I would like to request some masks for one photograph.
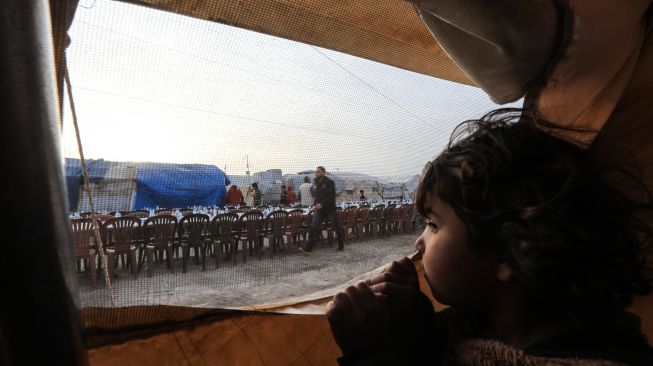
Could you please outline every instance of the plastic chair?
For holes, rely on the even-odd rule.
[[[269,245],[270,249],[270,259],[280,246],[284,244],[284,235],[286,231],[286,225],[288,214],[285,210],[278,210],[274,211],[267,215],[265,225],[265,236],[268,240]]]
[[[235,233],[234,231],[236,227],[239,215],[231,213],[224,213],[215,216],[211,222],[210,229],[213,246],[213,250],[215,259],[215,267],[218,268],[220,254],[224,251],[226,255],[226,260],[230,259],[233,255],[235,259],[235,253],[234,246],[235,242],[233,237]]]
[[[356,236],[358,240],[364,235],[369,236],[370,231],[369,230],[369,226],[370,224],[369,219],[370,209],[368,205],[364,205],[359,207],[356,211]]]
[[[348,242],[350,235],[353,235],[356,228],[356,221],[357,207],[351,206],[346,208],[343,212],[343,222],[342,226],[343,226],[344,243]]]
[[[177,218],[171,215],[159,215],[147,219],[143,226],[143,234],[145,250],[147,253],[147,276],[151,278],[152,274],[153,262],[158,262],[157,258],[162,259],[161,255],[165,254],[168,268],[174,273],[174,269],[172,265],[172,257],[176,230],[177,226]]]
[[[370,212],[369,220],[370,224],[370,235],[373,236],[375,235],[378,236],[381,234],[381,229],[383,214],[385,208],[385,204],[379,204],[373,208]]]
[[[187,214],[180,219],[177,229],[178,235],[178,243],[182,250],[182,272],[186,274],[187,268],[187,263],[190,258],[190,249],[192,248],[195,253],[195,261],[198,265],[201,257],[202,270],[206,270],[206,244],[209,216],[205,214]]]
[[[132,274],[135,274],[138,270],[136,263],[136,245],[141,237],[140,229],[141,223],[138,218],[130,217],[111,218],[105,222],[102,227],[103,242],[105,243],[106,251],[109,257],[108,264],[108,270],[111,275],[115,267],[115,261],[121,260],[124,267],[129,266]]]
[[[304,213],[302,209],[296,209],[289,211],[286,220],[286,226],[285,230],[284,235],[286,235],[286,240],[288,248],[296,247],[298,246],[299,238],[306,235],[307,231],[303,226],[302,228],[302,222],[304,218]]]
[[[236,241],[235,249],[238,250],[238,243],[242,243],[243,259],[245,263],[247,259],[248,249],[251,256],[253,254],[253,250],[256,250],[260,260],[262,253],[262,246],[264,226],[264,218],[263,213],[257,210],[253,210],[244,213],[238,220],[238,232],[235,237]]]
[[[80,262],[86,261],[84,268],[85,272],[90,272],[92,283],[95,288],[97,281],[96,261],[97,253],[95,246],[95,241],[93,220],[89,218],[90,219],[74,219],[71,221],[74,247],[74,253],[77,264],[77,270],[80,271]]]

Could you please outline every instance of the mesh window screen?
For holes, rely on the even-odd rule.
[[[466,119],[477,117],[496,107],[480,89],[308,44],[306,25],[323,15],[318,1],[295,18],[285,2],[261,2],[263,9],[232,15],[232,23],[267,30],[266,16],[284,17],[276,33],[291,40],[205,20],[213,16],[212,11],[230,14],[228,9],[184,9],[185,4],[172,2],[168,12],[114,1],[81,1],[70,30],[71,44],[67,52],[73,94],[88,171],[88,183],[83,177],[68,100],[63,133],[65,168],[78,264],[77,268],[83,308],[110,307],[109,292],[116,307],[166,305],[208,308],[241,307],[297,301],[326,293],[389,262],[414,253],[414,241],[421,228],[412,201],[421,167],[444,147],[454,126]],[[324,166],[335,186],[338,220],[343,227],[344,251],[335,251],[340,238],[328,219],[318,229],[316,243],[310,257],[297,250],[309,240],[312,196],[302,185],[306,176],[314,184],[316,166]],[[395,58],[410,61],[412,55],[388,48],[388,55],[375,57],[367,47],[375,38],[373,21],[361,44],[342,44],[341,50],[389,63]],[[84,218],[91,216],[87,188],[91,189],[106,256],[104,261],[97,256],[98,246]],[[334,14],[321,33],[340,35],[344,26],[355,23],[356,13]],[[111,271],[111,292],[103,274]],[[243,197],[227,190],[236,185]],[[259,186],[260,200],[252,186]]]

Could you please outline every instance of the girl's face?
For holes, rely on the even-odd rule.
[[[484,253],[471,249],[467,237],[467,228],[449,205],[434,194],[430,192],[426,195],[424,210],[426,214],[427,226],[416,242],[416,247],[422,254],[425,275],[435,299],[444,304],[465,307],[477,308],[483,304],[498,282],[496,275],[497,263],[495,256],[490,253]]]

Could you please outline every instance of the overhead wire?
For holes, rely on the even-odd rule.
[[[425,121],[420,117],[407,109],[403,106],[392,99],[371,85],[351,71],[324,53],[319,48],[315,46],[311,46],[314,50],[320,54],[325,58],[337,66],[351,76],[363,84],[386,100],[417,120],[426,126],[439,132],[441,130]]]
[[[221,62],[192,53],[184,51],[121,32],[109,28],[86,22],[82,20],[78,20],[78,22],[118,35],[152,45],[169,51],[186,55],[198,59],[202,61],[227,67],[236,70],[247,73],[253,76],[262,77],[270,80],[262,82],[276,85],[279,83],[329,96],[336,99],[376,108],[380,107],[379,105],[368,103],[360,99],[353,100],[338,94],[330,93],[322,89],[308,87],[295,83],[289,82],[285,79],[277,78],[271,76],[267,73],[258,73],[248,69],[237,67],[233,65]],[[336,61],[314,46],[308,45],[329,61],[337,66],[341,69],[400,110],[430,129],[434,130],[439,134],[446,133],[441,128],[434,126],[423,119],[377,89]],[[390,141],[390,136],[383,139]],[[349,133],[344,136],[352,136]],[[320,130],[316,132],[324,132]]]
[[[268,73],[258,73],[248,69],[239,67],[209,58],[193,53],[181,50],[154,42],[128,34],[117,31],[110,28],[104,27],[81,20],[76,20],[76,22],[100,29],[121,36],[132,39],[177,53],[192,57],[208,63],[226,67],[249,74],[253,76],[265,78],[269,81],[264,81],[262,82],[275,85],[279,83],[292,86],[300,89],[318,93],[341,100],[349,102],[354,102],[358,104],[369,105],[367,106],[378,108],[379,105],[368,103],[359,99],[350,99],[336,93],[331,93],[326,90],[318,88],[308,87],[301,84],[290,82],[286,79],[273,77]]]
[[[369,142],[369,138],[365,136],[349,133],[344,133],[333,131],[308,127],[304,126],[281,122],[258,118],[249,117],[245,116],[228,113],[219,112],[207,109],[197,108],[178,104],[159,101],[157,100],[128,95],[86,87],[75,86],[74,88],[107,95],[110,95],[122,98],[136,100],[149,103],[168,106],[188,110],[222,116],[230,117],[263,123],[315,132],[343,137],[354,138],[364,142]],[[377,141],[373,145],[378,146]]]

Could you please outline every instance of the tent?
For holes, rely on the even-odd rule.
[[[91,159],[86,161],[89,175],[90,187],[94,195],[95,206],[98,211],[131,210],[160,207],[179,208],[198,206],[223,206],[225,202],[226,186],[231,182],[221,169],[213,165],[193,164],[178,164],[143,162],[115,162]],[[90,211],[87,195],[84,188],[80,159],[66,158],[64,167],[68,192],[69,207],[74,211]]]
[[[189,164],[140,163],[136,163],[137,173],[136,181],[137,185],[137,192],[134,207],[136,209],[159,207],[167,207],[220,206],[224,206],[226,191],[225,186],[230,184],[230,180],[221,169],[213,165]]]
[[[278,204],[280,200],[282,180],[282,171],[279,169],[270,169],[265,171],[256,172],[250,176],[246,175],[232,175],[231,178],[232,184],[236,184],[243,192],[246,204],[253,207],[253,196],[251,184],[256,182],[262,192],[262,204]]]
[[[361,173],[353,172],[328,172],[327,176],[334,181],[336,189],[336,201],[358,201],[361,190],[364,190],[367,200],[396,200],[407,199],[410,193],[403,182],[393,182],[380,178]],[[312,180],[314,175],[314,171],[306,171],[295,174],[287,174],[282,177],[286,185],[291,185],[297,190],[304,181],[304,176],[308,176]]]
[[[86,340],[94,346],[89,355],[93,364],[159,363],[163,360],[175,363],[199,364],[208,360],[224,365],[250,361],[265,364],[323,364],[332,363],[337,353],[324,317],[303,315],[274,316],[237,312],[211,312],[174,308],[145,307],[133,309],[85,311]],[[208,20],[226,23],[346,52],[445,79],[472,84],[471,80],[437,45],[409,3],[395,0],[345,2],[308,0],[182,1],[156,0],[133,0],[129,2]],[[639,1],[632,7],[614,6],[617,1],[606,1],[593,8],[593,12],[576,12],[582,28],[569,31],[569,35],[582,34],[587,37],[569,37],[567,45],[588,40],[596,47],[578,49],[596,56],[591,58],[596,67],[605,67],[603,61],[615,58],[610,46],[621,46],[630,42],[640,42],[636,52],[631,52],[624,68],[616,68],[616,75],[605,73],[609,79],[620,81],[615,88],[580,83],[586,90],[577,90],[563,81],[594,74],[586,71],[595,69],[581,65],[564,70],[547,67],[546,77],[555,72],[564,76],[548,86],[558,91],[557,98],[543,98],[551,109],[564,102],[580,104],[586,91],[604,105],[599,123],[587,125],[597,129],[591,148],[599,151],[605,147],[627,146],[644,165],[644,174],[650,183],[653,178],[653,151],[651,119],[653,112],[649,99],[653,82],[653,37],[644,31],[645,21],[639,22],[643,30],[634,37],[613,31],[624,27],[591,27],[592,19],[608,20],[629,18],[610,16],[610,11],[638,12],[643,20],[651,1]],[[23,337],[15,337],[13,341],[31,345],[34,349],[21,357],[49,357],[80,349],[79,335],[74,325],[79,313],[74,312],[74,284],[58,265],[40,267],[41,273],[49,274],[50,299],[48,311],[31,303],[21,309],[23,317],[37,323],[30,343]],[[16,143],[7,139],[7,145],[24,157],[20,171],[29,170],[13,183],[16,192],[33,192],[33,207],[57,201],[57,163],[48,159],[52,145],[46,125],[22,119],[16,113],[18,123],[12,124],[25,138]],[[55,62],[59,100],[63,100],[63,80],[65,60],[66,32],[78,1],[51,0]],[[20,23],[21,29],[42,29],[41,22],[42,8],[16,0],[4,2],[2,6],[17,5],[12,9],[32,22],[6,22],[7,26]],[[10,60],[39,50],[33,33],[3,42],[8,51],[1,60]],[[5,90],[15,90],[15,86],[36,87],[22,89],[24,93],[13,93],[15,98],[28,98],[32,93],[35,101],[49,99],[33,91],[50,90],[32,79],[15,80],[8,75]],[[642,315],[645,330],[653,337],[653,296],[636,301],[631,309]],[[9,293],[24,302],[40,294],[26,294],[17,287],[9,287]],[[42,256],[65,260],[66,255],[43,244]],[[46,230],[40,222],[40,231],[54,242],[65,242],[55,230]],[[573,12],[592,1],[571,0],[566,4]],[[44,149],[32,143],[31,136],[46,136]],[[588,22],[590,29],[608,29],[611,33],[585,33]],[[33,243],[48,242],[34,229]],[[35,189],[34,177],[40,173],[44,183]],[[24,331],[6,327],[7,334],[21,335]],[[20,44],[21,39],[31,47],[11,48],[12,44]],[[52,313],[62,320],[57,326],[45,327],[56,320]],[[49,329],[57,329],[59,334],[46,338]],[[37,110],[41,104],[22,103]],[[555,60],[570,60],[560,53]],[[50,75],[37,65],[31,65],[46,75]],[[40,317],[51,322],[38,321],[30,316]],[[52,116],[46,112],[29,116]],[[81,365],[84,357],[72,359]],[[21,146],[30,146],[30,155]],[[54,214],[49,219],[55,221],[60,217]],[[564,74],[570,69],[582,72]],[[23,271],[26,279],[35,278]],[[545,84],[547,79],[542,77],[539,84]],[[93,331],[96,343],[90,342]],[[582,111],[575,116],[585,117]]]
[[[134,206],[134,202],[137,196],[136,183],[136,167],[134,163],[106,161],[102,159],[86,161],[89,178],[89,186],[94,195],[95,210],[102,211],[131,210]],[[70,211],[90,211],[90,205],[84,182],[80,159],[65,158],[64,166]]]

